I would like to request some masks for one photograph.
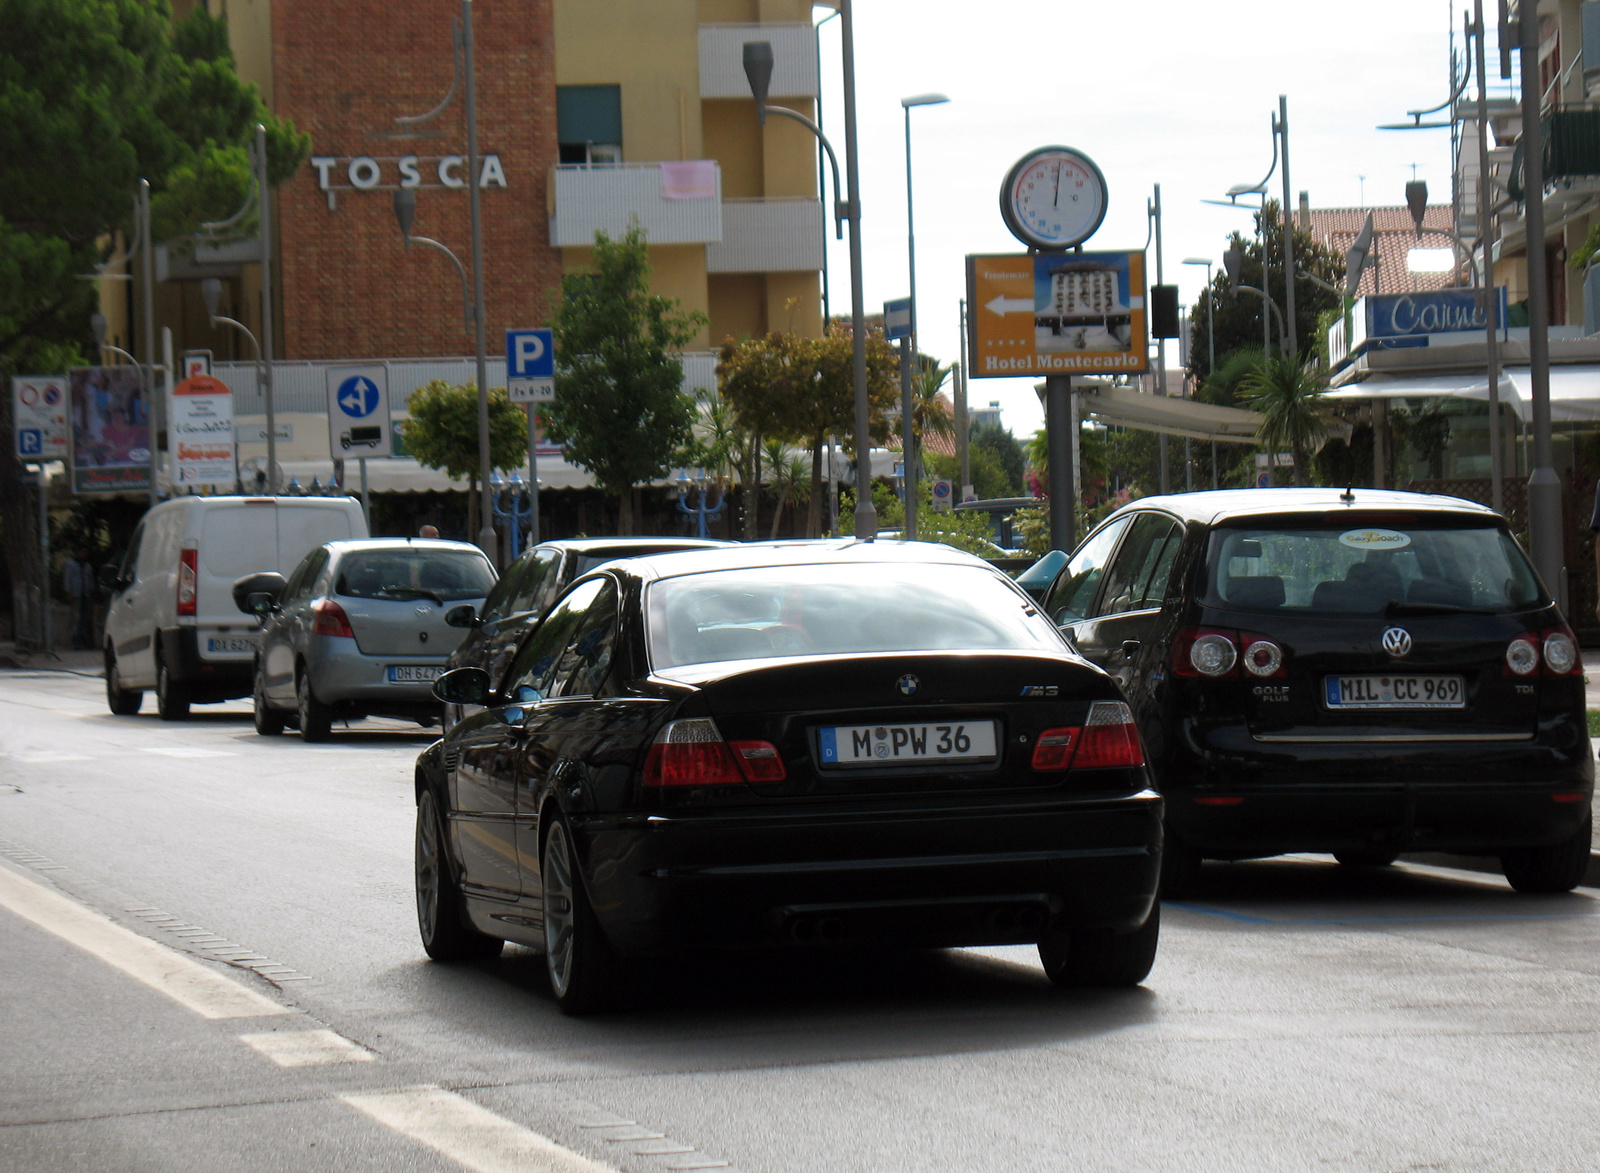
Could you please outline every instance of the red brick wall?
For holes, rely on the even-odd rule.
[[[366,191],[339,191],[332,211],[309,162],[278,191],[277,240],[281,283],[280,356],[289,359],[332,359],[470,354],[474,343],[464,324],[460,280],[449,259],[426,247],[404,251],[392,209],[392,187],[399,179],[395,156],[467,154],[464,83],[449,109],[410,138],[389,138],[396,116],[422,113],[437,103],[451,83],[450,30],[461,6],[448,0],[277,0],[272,11],[276,110],[312,136],[311,155],[340,157],[331,178],[345,184],[344,161],[355,155],[379,158],[384,186]],[[560,284],[560,254],[548,245],[547,169],[557,160],[552,0],[474,0],[479,153],[499,155],[508,186],[482,190],[488,351],[501,352],[505,328],[546,325],[550,295]],[[414,233],[446,243],[471,270],[468,189],[418,188]],[[433,179],[430,165],[420,165],[425,179]]]

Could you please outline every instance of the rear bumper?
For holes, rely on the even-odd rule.
[[[439,717],[441,704],[433,695],[431,682],[391,683],[388,679],[388,667],[399,664],[428,666],[443,670],[448,656],[388,656],[366,655],[354,649],[354,640],[313,635],[307,656],[312,686],[318,700],[345,711],[407,716]]]
[[[251,658],[207,659],[200,654],[200,634],[195,627],[184,626],[159,630],[161,662],[175,680],[191,689],[193,701],[204,703],[242,697],[251,694],[253,680],[253,662]]]
[[[666,817],[579,815],[572,825],[591,901],[614,947],[628,955],[661,954],[685,949],[865,943],[940,946],[1033,942],[1049,927],[1105,927],[1128,931],[1144,923],[1155,900],[1159,870],[1162,800],[1151,790],[1132,795],[973,808],[717,812],[675,811]]]
[[[1170,828],[1203,854],[1218,858],[1241,858],[1295,851],[1436,851],[1492,855],[1509,848],[1552,844],[1575,833],[1589,812],[1594,788],[1594,767],[1585,730],[1579,733],[1568,719],[1553,719],[1528,741],[1284,743],[1254,741],[1241,727],[1211,732],[1201,751],[1171,760],[1159,773]]]

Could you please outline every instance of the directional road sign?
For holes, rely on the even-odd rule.
[[[327,368],[328,414],[331,455],[336,458],[388,457],[392,455],[392,440],[386,366],[378,365],[364,366],[336,366]]]
[[[967,256],[969,342],[972,377],[998,377],[1142,372],[1147,368],[1147,321],[1144,253],[1140,252],[1044,252],[1027,255]]]
[[[912,299],[908,297],[886,301],[884,307],[885,339],[892,341],[911,337]]]
[[[552,401],[554,396],[554,352],[553,331],[549,329],[515,329],[506,331],[506,351],[508,390],[513,403],[536,403]]]

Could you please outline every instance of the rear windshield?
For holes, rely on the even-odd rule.
[[[347,554],[339,564],[334,592],[349,597],[388,599],[432,598],[440,602],[480,598],[486,595],[495,583],[495,572],[482,553],[463,550],[400,549],[396,550],[358,551]]]
[[[1500,611],[1525,609],[1543,603],[1542,592],[1528,560],[1509,534],[1499,526],[1398,525],[1393,526],[1221,528],[1211,536],[1207,604],[1251,611],[1297,609],[1315,612],[1378,612],[1411,607],[1419,611],[1464,610]]]
[[[650,585],[648,596],[648,637],[652,665],[657,669],[719,661],[862,652],[937,650],[1065,650],[1058,633],[1029,602],[990,569],[966,566],[826,564],[728,570],[665,579]]]

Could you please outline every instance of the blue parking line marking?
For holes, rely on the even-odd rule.
[[[1289,927],[1327,925],[1396,924],[1442,923],[1493,921],[1531,921],[1591,918],[1600,915],[1600,911],[1540,914],[1496,914],[1393,917],[1349,917],[1280,919],[1235,912],[1219,908],[1184,903],[1166,902],[1166,907],[1243,924]]]

